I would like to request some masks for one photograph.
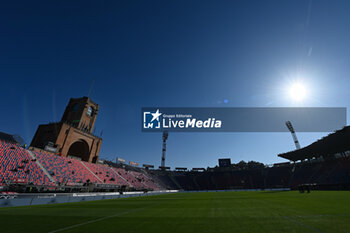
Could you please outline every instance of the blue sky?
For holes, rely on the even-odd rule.
[[[29,143],[38,125],[60,120],[69,98],[87,96],[93,79],[94,83],[90,97],[101,106],[96,125],[96,135],[103,129],[103,141],[100,157],[113,160],[118,156],[138,162],[159,165],[161,154],[161,135],[156,133],[140,133],[140,107],[151,106],[174,107],[284,107],[299,106],[322,107],[349,107],[350,65],[349,45],[350,37],[350,3],[346,1],[318,1],[40,1],[12,1],[0,4],[0,97],[2,101],[2,113],[0,119],[0,131],[19,134]],[[276,157],[278,153],[292,150],[294,146],[290,133],[174,133],[169,135],[167,161],[168,166],[200,167],[215,166],[219,157],[230,157],[234,163],[243,160],[256,160],[268,164],[285,160]],[[287,89],[293,80],[301,80],[307,87],[307,96],[301,104],[291,101]],[[306,145],[328,133],[298,133],[301,146]]]

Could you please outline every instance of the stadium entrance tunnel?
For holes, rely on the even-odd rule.
[[[86,141],[82,140],[77,140],[79,141],[74,142],[70,147],[67,155],[76,157],[81,158],[82,161],[88,161],[89,159],[89,146]]]

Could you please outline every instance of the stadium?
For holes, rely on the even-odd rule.
[[[335,217],[344,225],[332,225],[331,231],[346,232],[347,206],[342,204],[348,202],[346,190],[350,190],[350,147],[349,143],[350,133],[349,126],[330,134],[306,147],[277,155],[291,162],[275,163],[271,167],[254,161],[231,164],[231,159],[219,159],[219,166],[211,168],[194,168],[189,171],[183,167],[178,167],[173,170],[165,166],[166,143],[169,133],[163,133],[162,166],[155,170],[153,165],[145,165],[141,168],[134,161],[127,165],[124,159],[118,158],[116,162],[98,159],[98,149],[87,154],[89,150],[74,149],[93,128],[88,129],[72,122],[65,117],[75,114],[76,103],[80,103],[82,118],[88,115],[94,116],[90,126],[95,123],[96,115],[88,113],[91,105],[98,106],[87,97],[70,99],[61,122],[44,125],[40,125],[29,147],[23,144],[23,140],[18,136],[1,133],[0,155],[1,159],[1,180],[2,198],[0,202],[2,219],[10,223],[14,221],[11,216],[26,214],[25,221],[16,227],[14,222],[5,226],[5,232],[94,232],[101,229],[111,232],[115,223],[122,232],[161,232],[173,223],[175,231],[198,232],[200,225],[206,226],[203,232],[229,231],[234,229],[240,232],[277,232],[283,229],[287,232],[325,232],[322,224],[331,223]],[[44,128],[52,125],[69,124],[69,130],[63,130],[67,138],[71,138],[67,150],[59,141],[59,129],[55,135],[57,140],[53,142],[45,139],[55,137],[49,136]],[[257,225],[267,222],[271,223],[261,229],[252,227],[247,219],[240,223],[231,224],[229,220],[232,213],[231,208],[243,213],[235,217],[240,219],[245,216]],[[38,213],[43,219],[43,215],[59,215],[60,221],[45,220],[38,230],[34,218]],[[78,214],[81,209],[86,211],[83,217],[70,219],[72,212]],[[163,224],[159,222],[161,215],[173,212]],[[211,217],[215,217],[214,228],[210,228],[207,221],[214,221]],[[209,217],[209,211],[220,210],[215,216]],[[332,214],[328,213],[327,205],[332,205]],[[271,210],[270,216],[265,216],[266,209]],[[290,125],[294,137],[298,143],[293,127]],[[152,220],[147,219],[149,214],[156,217]],[[46,143],[40,142],[39,138],[44,138]],[[59,213],[61,208],[67,209],[63,213]],[[61,151],[69,151],[66,155]],[[100,143],[102,138],[96,138]],[[298,206],[293,205],[298,200]],[[277,220],[280,225],[274,225]],[[255,215],[262,215],[256,219]]]
[[[342,30],[348,26],[350,4],[343,2],[334,6],[329,2],[289,2],[267,1],[263,4],[258,2],[194,1],[148,1],[142,2],[100,1],[43,2],[39,4],[24,1],[3,4],[3,18],[0,61],[2,112],[0,119],[0,233],[67,233],[71,232],[176,233],[278,232],[333,233],[350,232],[350,128],[347,117],[349,93],[348,64],[350,57],[347,51],[349,35]]]

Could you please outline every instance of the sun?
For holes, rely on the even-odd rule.
[[[290,98],[294,101],[299,102],[304,101],[307,96],[307,89],[305,85],[302,82],[298,81],[299,82],[292,83],[289,89],[289,94]]]

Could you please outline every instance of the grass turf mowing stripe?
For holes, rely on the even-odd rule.
[[[93,223],[107,219],[119,216],[130,213],[143,209],[147,208],[145,207],[141,207],[143,208],[138,208],[127,211],[104,217],[93,220],[92,220],[77,224],[62,228],[52,231],[48,232],[50,233],[54,233],[63,231],[78,227],[89,224]]]

